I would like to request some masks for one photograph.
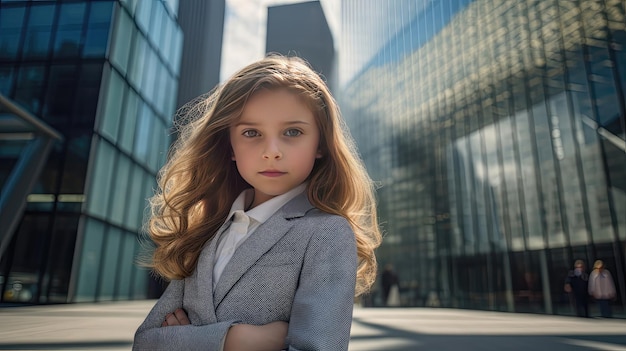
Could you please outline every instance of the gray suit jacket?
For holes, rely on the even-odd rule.
[[[289,323],[287,342],[289,350],[318,350],[331,351],[348,350],[357,264],[356,244],[352,229],[343,217],[327,214],[313,207],[305,194],[301,194],[282,207],[241,244],[224,270],[214,292],[212,288],[213,266],[218,240],[211,240],[202,251],[196,269],[192,275],[182,280],[171,281],[168,287],[136,332],[132,350],[221,350],[223,340],[230,326],[236,323],[261,325],[274,321],[285,321]],[[184,308],[192,324],[184,326],[160,327],[165,315],[180,307]],[[228,223],[218,230],[218,236],[228,227]]]

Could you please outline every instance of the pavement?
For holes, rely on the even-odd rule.
[[[575,317],[436,308],[366,308],[355,306],[349,351],[384,351],[435,350],[439,351],[458,350],[529,350],[533,351],[596,350],[626,351],[626,319],[579,318]],[[154,300],[139,301],[14,307],[0,307],[0,350],[131,350],[133,333],[154,304]]]

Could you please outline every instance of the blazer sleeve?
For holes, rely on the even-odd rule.
[[[295,295],[290,317],[287,339],[288,350],[294,351],[313,350],[330,350],[339,351],[348,349],[352,319],[357,265],[356,247],[354,233],[345,218],[332,216],[329,220],[315,227],[316,232],[312,236],[308,245],[300,277],[300,282]]]
[[[134,337],[133,351],[140,350],[222,350],[224,339],[228,330],[236,321],[227,321],[204,325],[192,325],[160,327],[167,313],[172,312],[178,308],[182,307],[183,294],[184,288],[184,280],[173,280],[168,286],[161,297],[156,303],[144,321],[137,330]]]

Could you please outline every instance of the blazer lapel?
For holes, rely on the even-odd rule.
[[[225,268],[217,285],[214,292],[214,305],[216,309],[227,294],[234,285],[255,263],[259,258],[273,247],[289,230],[293,225],[290,219],[304,216],[306,212],[313,207],[308,200],[305,192],[293,199],[280,209],[265,222],[257,228],[255,232],[240,245]]]
[[[230,225],[230,221],[227,221],[218,231],[217,233],[203,249],[200,255],[194,275],[185,281],[184,301],[182,305],[190,307],[186,311],[198,311],[197,317],[203,325],[217,322],[213,300],[213,266],[219,238]],[[191,314],[189,318],[193,320]]]

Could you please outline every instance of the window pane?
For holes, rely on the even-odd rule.
[[[9,96],[14,84],[14,79],[15,71],[13,67],[0,67],[0,93],[6,96]]]
[[[95,301],[96,297],[96,289],[98,281],[100,258],[102,251],[102,244],[104,236],[104,232],[105,228],[103,223],[92,218],[86,218],[86,223],[83,230],[83,246],[78,266],[79,270],[76,292],[75,302],[84,302]]]
[[[142,76],[146,58],[146,51],[147,45],[145,37],[141,34],[137,33],[134,38],[133,52],[131,58],[131,64],[129,68],[130,71],[128,75],[130,81],[136,89],[141,90],[141,84]]]
[[[113,178],[113,190],[112,197],[111,214],[110,218],[112,222],[119,225],[123,225],[124,216],[128,209],[127,207],[128,203],[128,191],[130,166],[131,162],[126,156],[119,154],[116,172]]]
[[[79,135],[72,135],[67,142],[67,152],[65,158],[64,171],[62,172],[61,189],[61,194],[83,194],[88,160],[91,143],[92,131],[86,130],[75,133]]]
[[[117,134],[119,125],[119,121],[122,109],[123,98],[126,92],[126,83],[116,70],[112,70],[109,79],[105,105],[101,115],[100,128],[100,132],[115,142],[117,139]]]
[[[0,59],[15,59],[17,54],[24,16],[25,9],[22,7],[17,8],[3,8],[0,12]]]
[[[129,263],[136,261],[134,256],[136,239],[136,234],[132,232],[123,232],[123,246],[120,252],[121,252],[120,262],[124,262],[120,268],[118,278],[118,288],[116,294],[116,298],[119,300],[127,300],[131,298],[131,286],[132,272],[135,265]]]
[[[32,113],[39,116],[39,110],[41,106],[42,94],[45,70],[44,66],[32,65],[23,65],[20,69],[18,76],[17,85],[15,93],[15,100]]]
[[[56,35],[54,51],[56,57],[74,57],[78,55],[81,44],[81,38],[83,22],[85,18],[84,14],[86,8],[85,3],[64,3],[62,5],[59,20],[58,29]]]
[[[32,245],[33,242],[40,242],[42,236],[50,235],[50,219],[48,214],[42,215],[38,215],[26,214],[23,219],[18,232],[16,232],[15,237],[16,242],[13,248],[13,261],[2,298],[3,301],[10,302],[34,302],[38,293],[39,279],[39,269],[42,265],[41,259],[46,255],[46,248],[42,245]]]
[[[47,56],[49,50],[52,24],[55,11],[55,5],[45,5],[43,6],[33,6],[30,11],[29,20],[23,51],[23,58],[43,58]]]
[[[50,278],[46,285],[48,285],[43,287],[46,297],[42,294],[40,302],[55,303],[63,303],[67,302],[67,296],[76,240],[77,231],[79,220],[79,214],[75,215],[58,215],[56,218],[56,224],[49,250],[50,255],[48,259],[47,270],[47,274]]]
[[[133,164],[130,183],[129,187],[127,215],[125,221],[125,226],[132,230],[138,231],[141,225],[143,211],[145,204],[143,183],[145,171],[140,167]]]
[[[157,2],[149,1],[138,1],[137,4],[136,15],[136,19],[137,23],[145,34],[149,31],[150,26],[149,26],[151,18],[152,4],[158,4]]]
[[[138,118],[139,105],[144,103],[139,98],[133,89],[128,89],[125,107],[121,115],[120,128],[120,134],[118,143],[119,147],[128,153],[132,153],[133,145],[133,141],[135,133],[135,125]]]
[[[152,128],[154,121],[152,121],[156,118],[150,108],[147,104],[142,104],[142,108],[140,112],[139,118],[135,135],[134,154],[136,158],[144,162],[148,163],[148,151],[150,147]]]
[[[76,97],[74,105],[74,125],[77,127],[82,127],[90,129],[93,129],[99,95],[99,91],[102,77],[102,71],[103,67],[102,63],[98,63],[94,64],[82,64],[80,72],[80,79],[78,85],[80,87],[76,92]]]
[[[118,16],[117,26],[115,30],[115,38],[112,42],[113,48],[112,46],[111,62],[124,74],[126,74],[130,49],[131,39],[131,35],[135,29],[132,19],[127,15],[125,11],[118,11]]]
[[[68,123],[71,117],[72,107],[75,100],[74,93],[76,89],[78,80],[78,67],[75,65],[53,65],[50,69],[48,84],[46,91],[46,95],[45,104],[42,113],[43,119],[52,124],[61,123]]]
[[[91,2],[90,14],[83,52],[83,57],[104,57],[106,51],[113,4],[112,2]]]
[[[114,298],[115,280],[116,282],[117,270],[120,260],[120,253],[121,229],[114,227],[110,227],[106,235],[105,247],[102,248],[105,255],[102,268],[102,273],[99,286],[100,286],[100,290],[98,293],[98,301],[109,301]]]
[[[99,139],[98,142],[95,160],[96,163],[92,175],[90,190],[87,196],[87,210],[93,214],[105,218],[109,202],[110,194],[111,181],[113,169],[115,151],[112,146],[103,139]]]

